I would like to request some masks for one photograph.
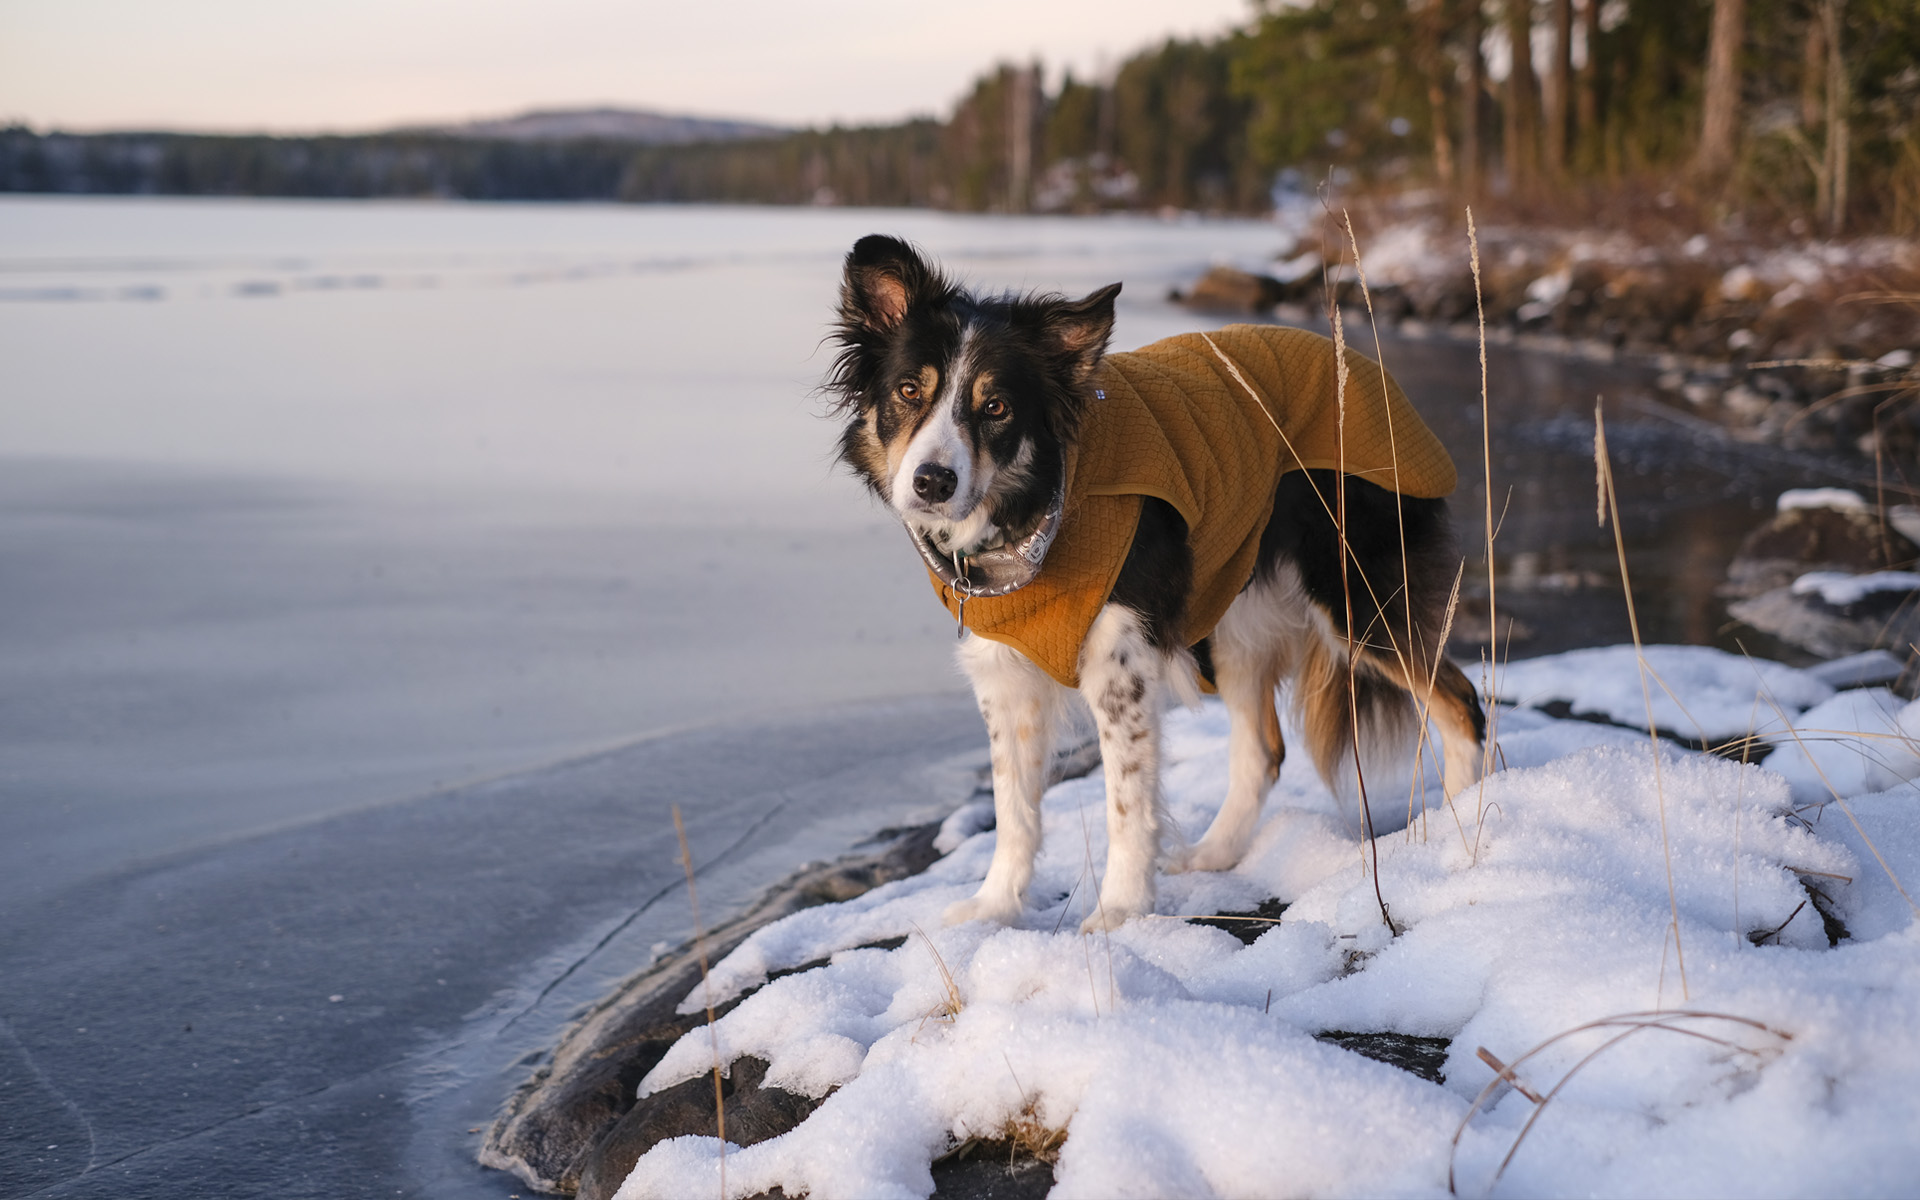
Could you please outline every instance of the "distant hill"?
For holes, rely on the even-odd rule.
[[[703,118],[613,107],[537,110],[509,117],[479,120],[459,124],[409,128],[400,132],[428,132],[468,138],[539,142],[592,139],[652,145],[679,145],[703,142],[732,141],[777,137],[794,132],[788,128],[737,120]]]

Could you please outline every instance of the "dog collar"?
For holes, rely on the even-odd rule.
[[[1047,552],[1057,536],[1064,509],[1065,489],[1058,489],[1037,527],[1013,545],[964,556],[943,554],[922,531],[909,530],[915,545],[930,571],[963,601],[968,598],[1006,595],[1028,584],[1038,575]]]

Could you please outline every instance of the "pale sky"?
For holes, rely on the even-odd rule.
[[[1168,35],[1214,34],[1250,16],[1250,0],[822,0],[783,3],[778,0],[296,0],[0,0],[0,122],[79,131],[139,128],[290,132],[367,130],[405,123],[503,115],[531,108],[608,104],[794,124],[889,121],[917,113],[944,115],[974,77],[997,60],[1042,57],[1056,77],[1063,64],[1084,76]]]

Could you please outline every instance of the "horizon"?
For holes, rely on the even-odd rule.
[[[836,0],[808,14],[762,0],[727,10],[631,9],[610,0],[560,0],[539,9],[505,0],[455,6],[448,0],[338,0],[323,18],[308,10],[264,10],[240,0],[185,0],[162,11],[127,0],[17,0],[0,11],[0,122],[44,133],[171,132],[217,135],[348,136],[505,118],[540,111],[616,108],[800,129],[891,124],[950,112],[978,76],[1000,62],[1042,62],[1049,79],[1099,77],[1138,51],[1172,38],[1214,37],[1249,20],[1257,9],[1251,0],[1061,0],[1039,7],[1016,0],[984,0],[969,9],[903,9],[880,0]]]
[[[613,102],[591,101],[575,104],[544,104],[505,111],[466,114],[462,116],[400,120],[384,124],[350,128],[207,128],[173,125],[123,125],[88,128],[52,124],[42,125],[0,116],[0,127],[23,127],[38,136],[58,135],[77,136],[135,135],[155,134],[212,137],[359,137],[412,132],[438,132],[478,124],[502,122],[542,116],[577,115],[606,112],[716,123],[734,122],[791,131],[809,128],[802,124],[778,124],[763,118],[726,113],[696,112]],[[908,114],[898,120],[909,120],[922,114]]]

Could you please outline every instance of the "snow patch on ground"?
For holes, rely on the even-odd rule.
[[[1748,658],[1707,647],[1658,645],[1644,648],[1655,725],[1689,738],[1718,742],[1750,733],[1764,734],[1782,729],[1781,720],[1833,696],[1833,689],[1813,675],[1766,660]],[[1581,650],[1508,664],[1495,672],[1494,685],[1500,700],[1538,707],[1556,701],[1568,703],[1575,714],[1595,713],[1625,725],[1645,728],[1647,708],[1634,649],[1631,645]]]
[[[1777,501],[1777,512],[1807,509],[1831,509],[1843,511],[1865,511],[1867,506],[1864,498],[1859,493],[1849,489],[1833,488],[1813,488],[1809,489],[1790,489],[1781,493]]]
[[[1437,791],[1374,797],[1407,825],[1366,847],[1350,812],[1297,754],[1287,761],[1247,860],[1231,873],[1163,876],[1158,914],[1101,937],[1076,934],[1106,853],[1101,776],[1055,786],[1043,802],[1045,838],[1028,907],[1016,928],[940,927],[938,914],[982,879],[996,835],[951,822],[955,848],[927,872],[841,904],[809,909],[759,931],[713,971],[716,1000],[762,985],[770,972],[829,957],[829,965],[766,983],[719,1022],[685,1036],[641,1084],[642,1095],[702,1074],[745,1054],[769,1061],[768,1084],[828,1099],[797,1129],[749,1148],[725,1147],[726,1195],[926,1197],[932,1161],[964,1138],[997,1136],[1023,1118],[1066,1131],[1053,1196],[1444,1196],[1451,1162],[1461,1195],[1483,1195],[1536,1105],[1503,1085],[1451,1144],[1474,1096],[1494,1077],[1474,1052],[1483,1046],[1510,1063],[1549,1038],[1599,1018],[1666,1007],[1735,1016],[1691,1023],[1714,1040],[1645,1030],[1601,1053],[1551,1102],[1492,1191],[1501,1195],[1903,1195],[1919,1176],[1920,932],[1904,888],[1920,877],[1920,790],[1825,766],[1859,794],[1800,802],[1794,776],[1648,742],[1644,734],[1520,710],[1500,714],[1501,771],[1448,803]],[[1758,679],[1795,699],[1796,728],[1911,729],[1920,713],[1872,692],[1840,695],[1777,664],[1708,660],[1664,646],[1649,653],[1676,694],[1674,713],[1713,714],[1702,728],[1745,730]],[[1168,716],[1165,784],[1170,811],[1189,834],[1202,830],[1225,790],[1226,714],[1212,703]],[[720,1195],[720,1142],[690,1136],[661,1143],[639,1161],[620,1196]],[[1630,648],[1512,664],[1528,689],[1577,678],[1576,708],[1595,695],[1641,694]],[[1442,1086],[1313,1039],[1333,1029],[1452,1038]],[[1289,903],[1284,919],[1250,945],[1181,916],[1251,908],[1268,897]],[[1587,1032],[1560,1041],[1518,1069],[1535,1093],[1549,1089],[1611,1033]],[[1832,950],[1805,882],[1817,883],[1852,936]],[[1401,932],[1383,926],[1371,870],[1376,849],[1380,892]],[[905,935],[896,950],[859,947]]]

